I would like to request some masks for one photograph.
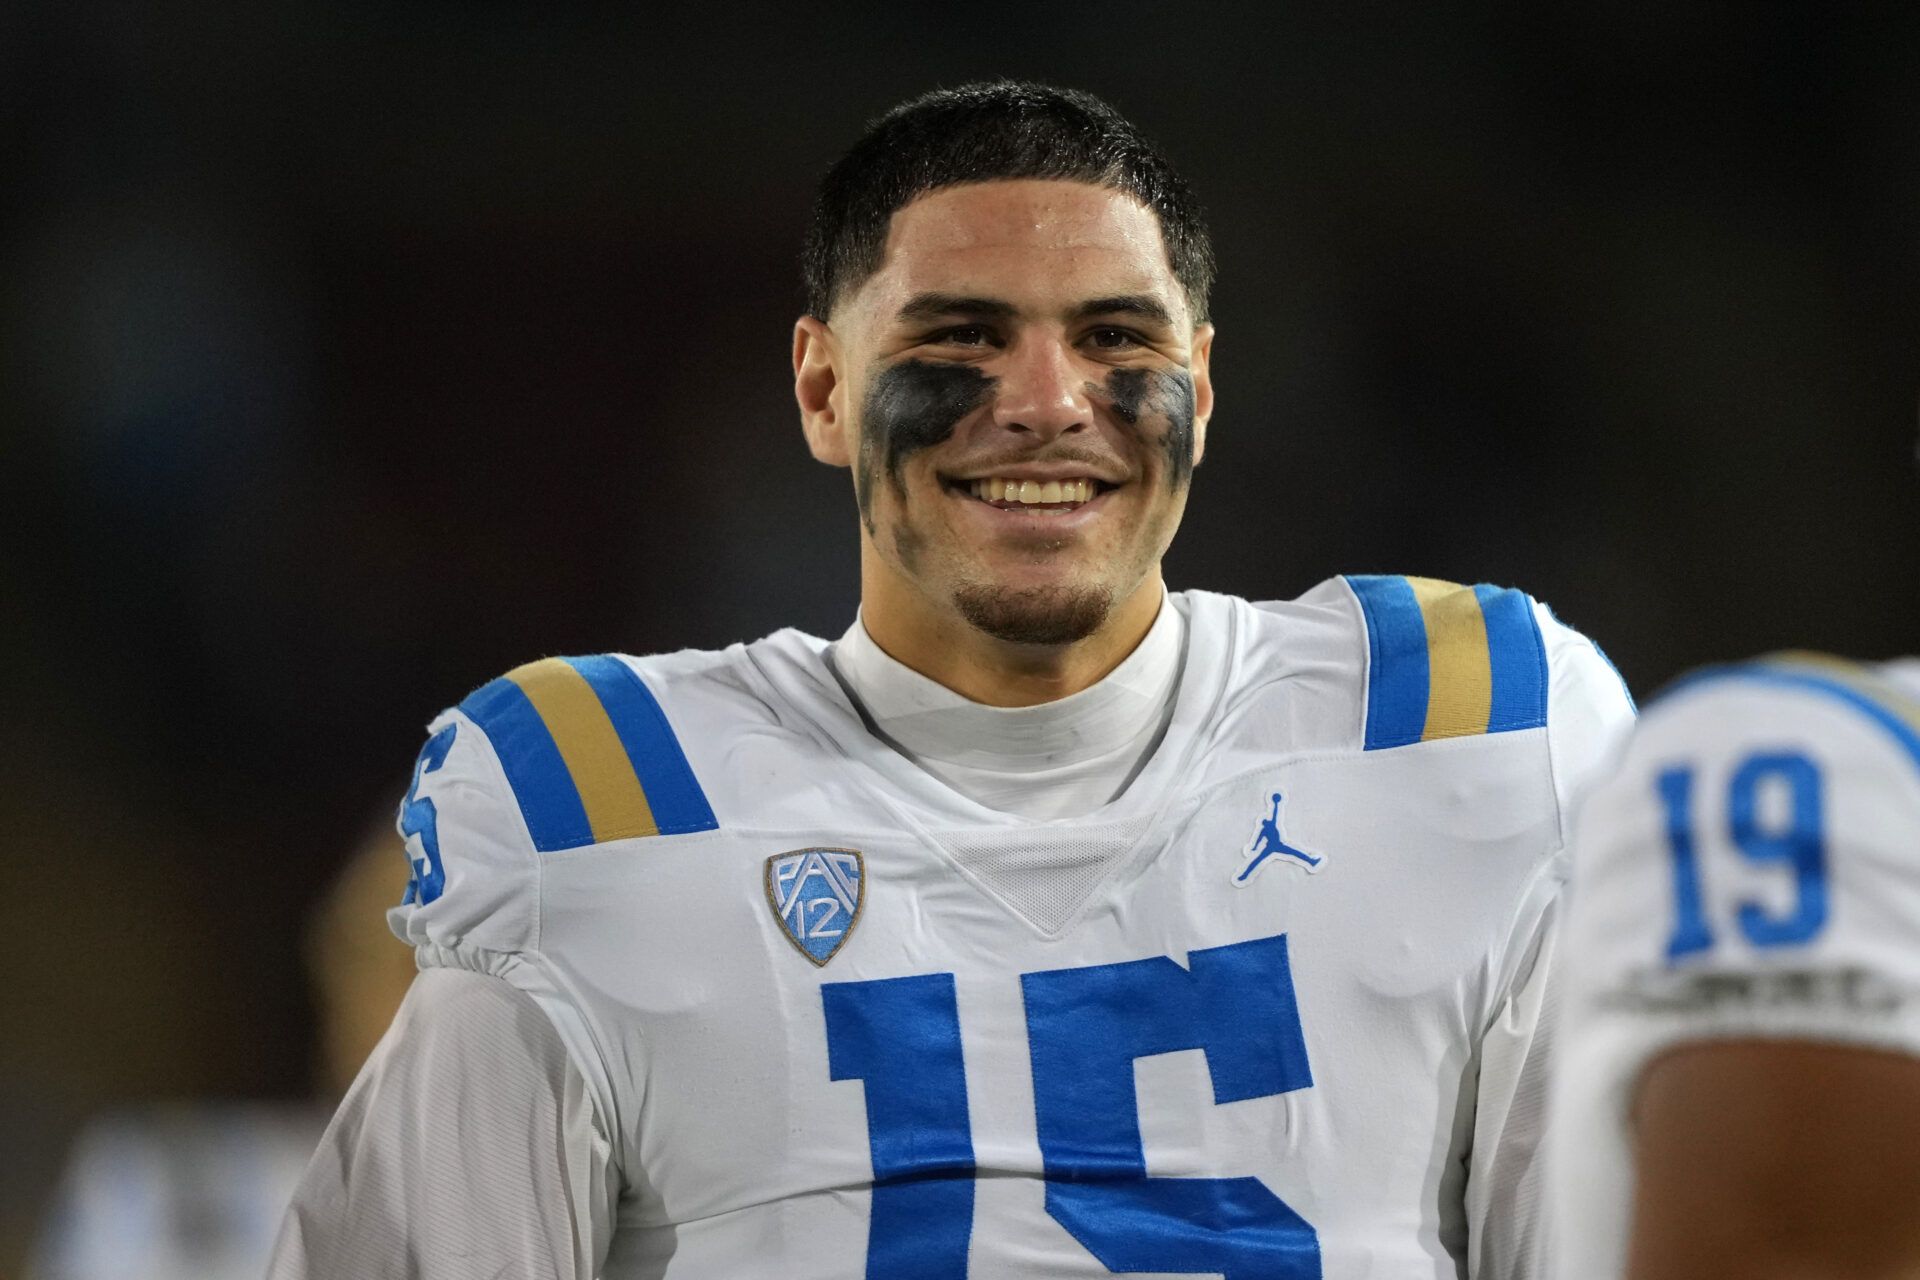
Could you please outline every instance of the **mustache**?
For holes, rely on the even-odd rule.
[[[1109,452],[1078,447],[1053,445],[1048,447],[1010,452],[1000,452],[945,462],[940,469],[947,472],[988,472],[1002,467],[1041,464],[1071,464],[1089,467],[1101,474],[1131,469],[1119,458]]]

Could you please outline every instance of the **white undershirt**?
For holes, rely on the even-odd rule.
[[[1115,798],[1132,780],[1164,734],[1171,717],[1185,649],[1185,618],[1165,597],[1153,625],[1134,651],[1101,681],[1068,697],[1030,707],[1004,708],[973,702],[891,657],[871,637],[860,618],[828,650],[831,665],[876,735],[941,782],[985,807],[1035,820],[1084,816]]]

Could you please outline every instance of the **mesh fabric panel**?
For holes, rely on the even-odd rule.
[[[1032,828],[1003,831],[942,832],[938,837],[951,856],[1001,897],[1009,907],[1046,932],[1057,932],[1079,911],[1115,861],[1135,846],[1146,827],[1145,820],[1063,830]]]

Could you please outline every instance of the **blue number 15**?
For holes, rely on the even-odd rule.
[[[1319,1241],[1313,1228],[1257,1179],[1148,1177],[1134,1089],[1134,1062],[1141,1057],[1198,1048],[1206,1055],[1216,1104],[1274,1096],[1313,1085],[1283,936],[1190,953],[1186,969],[1166,957],[1022,976],[1039,1141],[1045,1169],[1047,1210],[1079,1243],[1112,1272],[1215,1273],[1233,1280],[1320,1280]],[[965,1280],[972,1223],[974,1162],[953,974],[823,985],[831,1077],[865,1081],[874,1178],[866,1276],[871,1280]]]
[[[1814,761],[1796,752],[1749,754],[1732,775],[1728,785],[1726,819],[1729,842],[1748,863],[1782,867],[1790,872],[1796,893],[1792,909],[1775,915],[1755,901],[1740,902],[1736,918],[1741,932],[1751,944],[1764,949],[1805,944],[1819,932],[1829,916],[1822,776]],[[1675,922],[1665,953],[1670,962],[1713,947],[1716,935],[1707,918],[1695,837],[1693,767],[1670,768],[1659,775],[1655,785],[1664,807],[1674,886]],[[1770,825],[1761,821],[1758,798],[1762,785],[1770,781],[1785,787],[1789,804],[1785,822]]]

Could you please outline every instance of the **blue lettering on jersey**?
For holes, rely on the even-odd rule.
[[[1318,871],[1325,861],[1324,857],[1307,853],[1286,843],[1279,830],[1279,809],[1284,796],[1275,792],[1271,798],[1271,809],[1269,815],[1263,819],[1255,836],[1245,851],[1250,860],[1232,881],[1237,886],[1244,886],[1271,858],[1278,857],[1305,867],[1309,873]]]
[[[866,1275],[871,1280],[966,1280],[973,1208],[975,1170],[954,975],[938,974],[822,986],[831,1079],[864,1081],[873,1176]]]
[[[809,848],[776,855],[768,859],[764,871],[766,897],[787,938],[816,966],[824,966],[847,941],[859,919],[864,890],[863,856],[853,849]]]
[[[1726,829],[1732,846],[1745,860],[1756,865],[1780,864],[1791,872],[1795,892],[1793,908],[1777,915],[1755,900],[1741,902],[1736,916],[1741,934],[1757,949],[1797,946],[1810,941],[1825,926],[1829,910],[1822,774],[1814,761],[1796,751],[1756,752],[1745,758],[1728,782]],[[1665,812],[1675,894],[1675,921],[1665,952],[1670,963],[1712,948],[1716,937],[1707,919],[1700,861],[1696,852],[1692,804],[1695,769],[1691,765],[1665,769],[1655,781]],[[1760,787],[1771,783],[1784,787],[1788,802],[1786,820],[1775,827],[1762,821],[1759,814]]]
[[[417,795],[424,774],[441,769],[455,739],[457,725],[449,725],[428,740],[418,757],[409,790],[401,806],[398,829],[406,841],[411,873],[401,904],[425,905],[437,899],[444,891],[445,873],[437,832],[437,810],[432,800]],[[421,853],[414,853],[416,839]]]
[[[1803,754],[1784,752],[1755,754],[1747,758],[1729,783],[1729,823],[1734,843],[1744,857],[1757,864],[1783,864],[1791,870],[1796,891],[1794,909],[1782,915],[1772,915],[1758,901],[1741,902],[1737,919],[1742,932],[1758,948],[1790,946],[1806,943],[1818,933],[1829,918],[1822,782],[1819,768]],[[1758,789],[1772,779],[1786,785],[1790,799],[1788,819],[1779,829],[1770,829],[1758,818]]]
[[[1322,1273],[1317,1232],[1258,1179],[1148,1177],[1134,1085],[1134,1062],[1143,1057],[1198,1048],[1206,1057],[1216,1104],[1280,1095],[1313,1085],[1284,935],[1190,953],[1185,969],[1168,957],[1022,975],[1037,1120],[1049,1214],[1110,1271],[1224,1275],[1229,1280],[1319,1280]],[[865,1081],[874,1185],[866,1275],[873,1280],[964,1280],[972,1219],[974,1162],[953,974],[823,985],[831,1077]]]
[[[1206,1056],[1216,1104],[1275,1096],[1313,1086],[1284,935],[1279,936],[1190,953],[1186,969],[1168,958],[1027,974],[1022,979],[1027,1011],[1039,1138],[1046,1170],[1048,1212],[1113,1272],[1220,1273],[1228,1280],[1300,1280],[1321,1275],[1317,1233],[1257,1178],[1149,1178],[1135,1097],[1134,1062],[1141,1057],[1199,1048]]]
[[[1665,950],[1669,964],[1693,953],[1710,949],[1714,941],[1705,914],[1695,840],[1692,807],[1694,772],[1692,767],[1665,769],[1655,782],[1664,807],[1674,893],[1674,924]]]

